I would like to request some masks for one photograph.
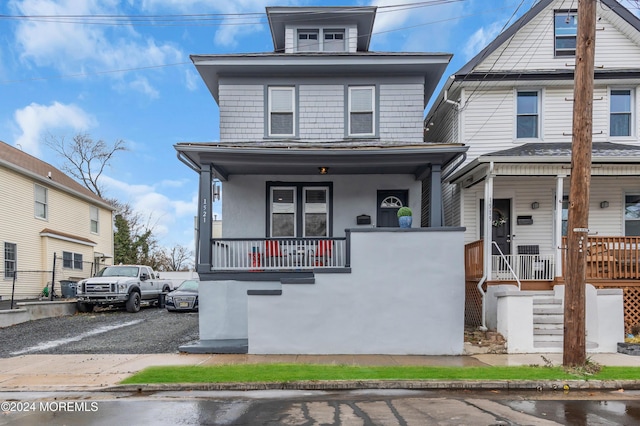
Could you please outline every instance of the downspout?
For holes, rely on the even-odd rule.
[[[494,163],[490,161],[485,184],[485,208],[486,212],[484,216],[484,239],[483,243],[484,249],[484,259],[483,275],[477,287],[482,296],[482,323],[480,328],[483,332],[489,329],[486,326],[486,293],[482,288],[483,284],[487,281],[488,277],[491,272],[491,267],[492,237],[490,233],[490,225],[492,221],[493,191],[493,179]]]

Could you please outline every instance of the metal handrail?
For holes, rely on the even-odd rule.
[[[515,279],[518,285],[518,289],[521,290],[521,282],[518,276],[513,269],[502,251],[495,241],[492,241],[492,245],[496,247],[498,251],[500,256],[508,267],[509,270]]]

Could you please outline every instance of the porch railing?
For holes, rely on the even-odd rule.
[[[542,280],[551,281],[555,279],[555,259],[553,255],[533,255],[524,254],[520,255],[492,255],[492,276],[488,279],[500,281],[514,281],[515,278],[509,267],[511,267],[520,281]],[[465,245],[465,276],[467,281],[478,281],[483,275],[483,240],[478,240]]]
[[[308,270],[322,268],[342,268],[348,266],[347,245],[347,238],[291,239],[249,239],[223,238],[221,239],[212,239],[212,270],[262,271],[285,270]]]
[[[616,280],[621,279],[640,279],[640,237],[606,236],[588,236],[586,247],[586,279]],[[566,250],[563,250],[563,264],[566,268]],[[563,248],[566,248],[566,236],[563,240]]]

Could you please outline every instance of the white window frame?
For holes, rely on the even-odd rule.
[[[633,138],[635,134],[635,89],[628,87],[610,87],[609,90],[609,136],[616,139],[623,138]],[[629,131],[629,135],[611,135],[611,118],[614,113],[613,113],[611,109],[612,108],[611,101],[612,93],[617,91],[628,91],[630,99],[630,111],[623,113],[618,112],[615,114],[629,114],[630,118]]]
[[[78,270],[82,271],[84,268],[84,259],[82,254],[64,250],[62,255],[63,261],[63,268],[66,269]],[[71,266],[65,265],[65,254],[70,254],[71,256],[70,263],[71,261]],[[80,267],[76,267],[78,263]]]
[[[296,52],[317,52],[322,51],[322,40],[323,36],[321,30],[317,28],[298,28],[296,32]],[[310,49],[300,50],[300,44],[301,38],[300,40],[301,35],[316,35],[316,41],[315,45],[316,49]],[[309,48],[313,44],[308,44]],[[307,41],[309,40],[307,37]]]
[[[514,138],[516,141],[529,140],[542,140],[542,101],[543,91],[540,89],[534,89],[520,88],[515,90],[514,97],[515,95],[514,104],[515,115],[514,132]],[[537,135],[532,137],[531,136],[521,137],[518,136],[518,118],[521,116],[533,116],[534,114],[537,118],[537,124],[536,131]],[[524,113],[521,114],[518,109],[518,101],[520,93],[536,93],[537,101],[537,109],[536,114]]]
[[[624,193],[623,204],[623,209],[622,213],[623,219],[623,233],[626,237],[630,235],[627,235],[627,226],[626,226],[628,221],[633,221],[635,222],[640,221],[640,218],[636,219],[627,219],[626,214],[627,197],[630,196],[640,196],[640,193],[637,191],[630,191]]]
[[[372,137],[376,135],[376,87],[373,85],[365,85],[361,86],[348,86],[348,109],[347,118],[348,136],[353,137]],[[352,109],[352,90],[361,90],[363,89],[369,89],[371,92],[371,111],[359,111],[353,112]],[[370,133],[353,133],[351,126],[351,117],[353,113],[368,113],[371,112],[372,120],[372,128]]]
[[[268,86],[268,137],[291,137],[295,136],[296,132],[296,101],[295,97],[296,91],[294,86]],[[272,128],[272,113],[290,113],[292,116],[292,132],[285,134],[279,134],[273,133]],[[290,91],[291,95],[291,111],[272,111],[272,101],[273,99],[272,92],[276,90],[280,91],[285,90]]]
[[[568,16],[571,19],[577,19],[577,10],[555,10],[554,13],[554,46],[553,46],[555,58],[560,58],[575,57],[576,52],[576,48],[571,49],[557,49],[557,42],[559,38],[564,38],[569,39],[573,37],[576,42],[576,46],[577,48],[577,23],[576,26],[576,35],[557,35],[556,22],[558,18],[563,19],[567,19]]]
[[[297,188],[294,186],[270,186],[269,203],[269,236],[273,238],[296,238],[297,234],[298,209],[297,202]],[[281,236],[274,236],[273,234],[274,226],[273,222],[274,212],[274,190],[291,190],[293,193],[293,235]]]
[[[48,188],[38,184],[34,184],[34,215],[37,219],[48,220]],[[44,201],[38,199],[38,188],[41,188],[44,192]],[[38,206],[40,205],[44,206],[44,216],[40,216],[38,212]]]
[[[324,29],[322,32],[322,45],[321,50],[324,52],[347,52],[346,37],[347,32],[345,28],[334,28],[332,29]],[[339,49],[328,50],[325,45],[334,45],[336,40],[335,38],[331,39],[331,43],[326,43],[326,36],[330,34],[334,36],[338,34],[342,35],[342,48],[338,50]]]
[[[94,234],[99,234],[99,208],[95,206],[90,206],[90,232]],[[95,230],[93,229],[94,227],[94,222],[95,224]]]
[[[302,225],[303,237],[317,238],[324,237],[328,237],[330,228],[329,202],[329,198],[330,194],[329,187],[325,186],[306,186],[302,188]],[[310,190],[315,190],[313,191],[322,190],[325,192],[325,196],[324,213],[326,217],[326,229],[325,235],[321,236],[310,236],[306,235],[306,213],[319,213],[317,212],[310,212],[307,210],[306,193]]]
[[[3,265],[2,265],[4,272],[4,279],[13,279],[13,274],[17,269],[17,244],[9,242],[4,242],[3,249]],[[7,259],[6,255],[8,246],[13,246],[14,259]],[[6,267],[8,262],[12,264],[12,268],[10,269]],[[11,271],[10,276],[7,272]]]

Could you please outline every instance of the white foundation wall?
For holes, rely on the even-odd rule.
[[[283,284],[281,296],[248,296],[248,330],[249,354],[396,354],[457,355],[463,353],[464,313],[464,276],[463,231],[457,227],[452,231],[409,230],[387,231],[353,231],[351,235],[351,273],[315,274],[315,284]]]

